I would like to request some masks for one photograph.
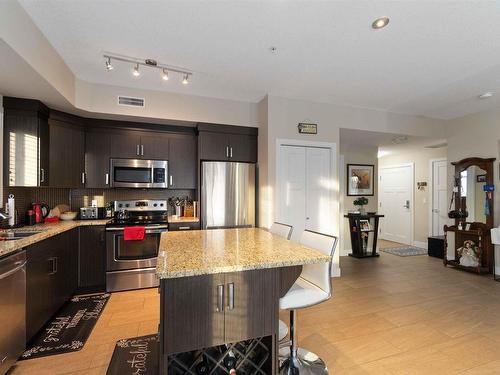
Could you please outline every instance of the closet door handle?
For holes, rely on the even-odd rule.
[[[141,156],[144,156],[144,145],[141,144]]]
[[[82,172],[82,184],[85,184],[85,172]]]
[[[224,310],[224,285],[218,285],[217,288],[217,306],[216,311],[219,312],[223,312]]]
[[[140,154],[140,146],[138,143],[136,146],[136,155],[139,156]]]
[[[233,156],[233,149],[231,145],[230,150],[230,158],[234,157]]]
[[[45,182],[45,172],[44,168],[41,168],[40,171],[40,181],[41,183]]]
[[[171,174],[169,177],[169,182],[170,186],[173,186],[173,177]]]
[[[229,146],[226,146],[226,158],[229,158]]]
[[[108,185],[109,185],[109,173],[106,173],[105,176],[105,184]]]
[[[228,286],[228,310],[233,310],[234,308],[234,283],[229,283]]]

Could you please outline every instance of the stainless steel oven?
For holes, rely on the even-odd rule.
[[[110,163],[111,179],[111,186],[114,187],[137,188],[167,188],[168,186],[167,180],[168,172],[168,161],[135,159],[111,159]]]
[[[145,225],[145,235],[143,240],[137,241],[128,241],[124,240],[124,227],[116,226],[106,226],[107,270],[107,291],[113,291],[126,290],[157,286],[158,282],[155,273],[161,233],[168,231],[168,225],[156,224]]]

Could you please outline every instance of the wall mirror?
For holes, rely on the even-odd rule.
[[[494,210],[493,201],[493,194],[487,194],[483,189],[485,185],[494,185],[493,172],[493,164],[494,158],[490,159],[476,158],[469,158],[460,161],[452,163],[455,167],[455,179],[458,190],[455,194],[455,209],[467,211],[468,215],[464,221],[471,223],[481,223],[486,225],[491,228],[494,220],[493,215]]]

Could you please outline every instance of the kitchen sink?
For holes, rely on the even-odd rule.
[[[40,231],[10,231],[8,232],[0,232],[0,241],[5,241],[16,240],[28,237],[42,232]]]

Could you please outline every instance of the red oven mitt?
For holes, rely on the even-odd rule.
[[[134,226],[130,227],[125,227],[124,230],[124,240],[127,241],[140,241],[144,239],[145,235],[145,227],[143,226]]]

